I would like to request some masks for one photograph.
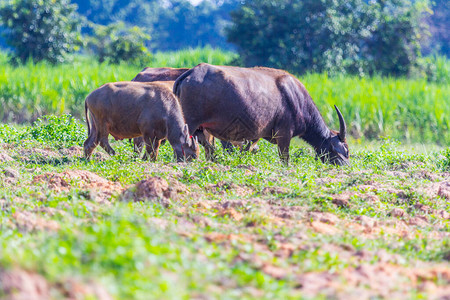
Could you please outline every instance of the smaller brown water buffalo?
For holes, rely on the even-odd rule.
[[[146,152],[142,158],[156,160],[161,140],[167,139],[173,148],[178,161],[199,157],[199,149],[196,141],[190,136],[188,126],[185,122],[180,105],[171,89],[172,83],[164,82],[143,83],[137,82],[118,82],[105,84],[88,95],[85,101],[85,111],[88,128],[88,137],[84,144],[85,157],[89,159],[93,151],[98,144],[105,149],[110,156],[115,154],[108,141],[109,133],[117,140],[133,138],[142,136],[146,144]]]
[[[178,77],[190,69],[186,68],[169,68],[171,67],[156,68],[146,67],[132,79],[132,81],[141,82],[167,81],[169,83],[173,86],[174,82]],[[206,156],[209,160],[213,158],[212,154],[214,151],[215,146],[214,137],[205,130],[199,129],[193,135],[198,137],[198,139],[203,146],[205,147],[206,151]],[[248,150],[248,149],[257,150],[259,146],[250,144],[245,147],[243,142],[227,142],[221,141],[222,145],[227,151],[231,151],[233,148],[233,146],[240,147],[242,151],[243,149]],[[133,139],[134,152],[141,153],[144,143],[142,137],[138,137]],[[166,142],[163,139],[162,143]]]
[[[146,67],[134,77],[131,81],[142,82],[169,81],[173,85],[174,81],[182,74],[190,69],[187,68],[169,68],[171,67],[156,68]],[[143,137],[138,137],[133,139],[134,151],[137,153],[141,153],[144,144]],[[161,142],[164,143],[165,141]]]
[[[256,141],[263,138],[277,145],[282,160],[287,163],[289,159],[289,147],[292,137],[299,136],[311,145],[322,160],[341,165],[349,164],[349,154],[346,139],[346,127],[344,119],[339,109],[335,106],[340,123],[340,132],[333,131],[328,128],[311,97],[305,88],[293,75],[281,70],[260,67],[252,68],[245,68],[226,66],[216,66],[202,63],[182,74],[175,82],[173,90],[178,97],[182,107],[186,122],[193,133],[200,126],[219,139],[229,141]]]

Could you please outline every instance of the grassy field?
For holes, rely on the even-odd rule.
[[[51,117],[32,126],[16,127],[0,124],[0,298],[25,295],[34,299],[308,299],[436,299],[450,295],[450,148],[422,148],[418,151],[389,140],[368,149],[351,143],[351,167],[335,167],[315,161],[311,148],[299,143],[291,147],[292,162],[289,167],[283,166],[278,159],[275,146],[261,141],[259,154],[236,152],[228,156],[219,149],[218,161],[214,163],[201,159],[191,163],[174,163],[170,145],[163,145],[158,162],[141,162],[126,142],[111,143],[119,154],[112,158],[98,148],[92,161],[84,161],[80,145],[87,134],[82,123],[67,117]]]
[[[439,75],[440,83],[431,83],[424,79],[405,79],[376,77],[372,78],[362,78],[347,76],[330,78],[324,74],[310,74],[300,78],[314,99],[328,124],[334,128],[338,127],[337,117],[332,107],[335,103],[340,107],[349,125],[352,135],[358,139],[376,139],[381,135],[408,142],[417,142],[434,143],[445,146],[450,144],[450,86],[447,75]],[[114,65],[100,64],[90,58],[76,57],[74,63],[54,66],[43,63],[13,66],[8,63],[5,54],[0,59],[0,121],[20,123],[34,121],[37,117],[48,114],[57,114],[70,113],[79,118],[82,116],[84,98],[93,90],[106,82],[126,80],[130,80],[145,66]],[[231,63],[235,57],[234,53],[207,48],[165,53],[157,53],[148,65],[152,67],[191,67],[203,62],[222,65]],[[440,61],[440,73],[448,72],[446,65],[450,66],[448,62]]]

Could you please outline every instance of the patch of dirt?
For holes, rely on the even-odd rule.
[[[254,239],[251,236],[242,234],[225,234],[217,232],[209,232],[204,235],[205,240],[209,242],[220,243],[236,240],[239,240],[245,242],[250,242]]]
[[[317,295],[322,295],[336,299],[367,299],[372,298],[395,299],[406,299],[411,291],[416,289],[421,290],[427,290],[434,299],[448,299],[442,297],[450,295],[450,270],[445,267],[427,267],[425,266],[413,268],[399,266],[389,263],[377,263],[375,264],[363,264],[354,268],[349,268],[336,272],[314,272],[302,274],[297,277],[299,288],[305,296],[317,297]],[[444,283],[439,286],[435,283],[438,278]]]
[[[425,217],[421,216],[416,216],[409,219],[408,224],[411,225],[421,227],[425,227],[429,225],[427,219]]]
[[[13,158],[9,156],[6,152],[0,151],[0,162],[6,162],[13,161]]]
[[[0,178],[3,182],[4,184],[9,185],[16,183],[20,175],[18,171],[12,168],[6,168],[0,171]]]
[[[51,216],[60,215],[64,215],[68,214],[64,210],[51,207],[45,207],[41,206],[43,207],[38,207],[33,210],[33,212],[41,213],[47,215]]]
[[[397,208],[393,208],[388,214],[389,215],[396,218],[405,217],[408,215],[403,209],[399,208],[395,207]]]
[[[226,216],[236,221],[239,221],[243,219],[243,214],[237,211],[233,208],[226,208],[228,209],[223,209],[217,212],[216,216],[222,217],[226,217]]]
[[[333,225],[339,222],[339,217],[331,213],[325,212],[310,212],[307,217],[313,221],[319,222],[326,223]]]
[[[238,196],[245,196],[253,193],[253,190],[248,187],[244,186],[237,185],[233,183],[223,182],[225,181],[221,181],[216,184],[211,184],[205,188],[207,189],[207,190],[215,194],[224,195],[231,190],[233,194],[234,194]]]
[[[59,223],[53,220],[48,220],[44,218],[37,216],[37,215],[27,211],[17,211],[12,214],[15,225],[19,230],[29,232],[29,231],[40,230],[57,231],[60,227]]]
[[[174,200],[179,198],[179,193],[187,193],[187,187],[183,184],[174,180],[171,180],[170,184],[164,179],[160,177],[156,176],[140,181],[134,186],[125,191],[122,195],[122,199],[128,201],[155,201],[161,203],[164,207],[168,207],[171,203],[170,199]]]
[[[325,177],[323,178],[319,178],[315,179],[316,184],[319,185],[324,185],[331,184],[340,183],[346,180],[348,178],[343,178],[329,177]]]
[[[450,200],[450,181],[440,182],[439,188],[437,194],[437,195],[442,197],[448,200]]]
[[[55,284],[51,284],[42,276],[38,274],[20,269],[15,269],[6,271],[0,269],[0,294],[4,300],[44,300],[56,298],[63,299],[86,299],[113,300],[112,296],[100,285],[93,282],[83,283],[75,279],[66,279]]]
[[[41,162],[47,162],[55,159],[59,159],[62,157],[59,153],[52,150],[46,149],[32,148],[34,149],[22,149],[19,151],[20,159],[27,162],[36,162],[34,161]]]
[[[23,300],[27,299],[40,300],[45,300],[50,299],[50,288],[45,278],[38,274],[33,273],[18,269],[8,271],[0,270],[0,295],[3,295],[2,299],[9,300]]]
[[[289,189],[282,187],[265,187],[257,194],[264,195],[274,195],[287,194],[289,193]]]
[[[82,147],[78,146],[73,146],[69,148],[64,148],[59,150],[60,153],[65,156],[74,157],[81,157],[84,155],[84,151]]]
[[[337,228],[327,223],[326,223],[319,221],[312,221],[310,225],[314,230],[320,233],[330,235],[336,234],[340,232],[341,231]]]
[[[288,269],[278,267],[268,263],[264,263],[262,267],[261,266],[261,271],[270,276],[274,278],[279,280],[285,278],[288,274]]]
[[[417,170],[419,171],[412,172],[411,175],[412,178],[423,179],[425,179],[431,181],[435,181],[439,180],[440,176],[436,174],[426,170]]]
[[[54,173],[50,172],[40,175],[35,176],[33,179],[33,183],[46,183],[50,189],[60,192],[61,191],[67,191],[74,187],[80,188],[84,190],[91,190],[91,198],[99,202],[103,202],[110,198],[113,193],[119,193],[124,190],[120,183],[110,181],[94,173],[83,170],[71,170],[60,173]]]
[[[87,299],[108,300],[112,300],[112,297],[103,286],[100,285],[93,282],[85,283],[78,281],[74,279],[69,279],[65,281],[57,284],[56,283],[56,287],[63,296],[64,298],[69,299]]]

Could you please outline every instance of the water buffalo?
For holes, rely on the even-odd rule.
[[[146,67],[132,79],[132,81],[143,82],[165,81],[169,82],[173,85],[174,80],[184,73],[190,69],[186,68],[171,68],[167,67],[159,68],[154,68]],[[214,137],[206,131],[201,128],[193,134],[193,135],[198,137],[199,141],[205,148],[206,156],[208,159],[212,159],[215,146]],[[237,146],[241,148],[241,150],[257,150],[257,146],[256,143],[252,144],[248,144],[246,148],[243,142],[227,142],[221,141],[223,148],[229,151],[234,147],[232,146]],[[144,145],[142,137],[138,137],[133,139],[134,150],[136,153],[140,153]]]
[[[171,67],[156,68],[146,67],[134,77],[131,81],[142,82],[167,81],[171,82],[172,86],[175,80],[182,74],[190,69],[187,68],[169,68]],[[137,154],[141,152],[144,144],[142,137],[137,137],[133,139],[134,150]]]
[[[108,83],[90,93],[85,100],[85,111],[88,128],[88,137],[84,144],[85,157],[89,159],[95,147],[99,144],[111,155],[116,154],[107,141],[109,133],[117,140],[133,138],[142,136],[147,146],[143,159],[156,159],[161,140],[167,139],[173,148],[178,161],[198,157],[199,149],[196,141],[190,136],[188,126],[185,122],[180,105],[171,89],[173,83],[165,82],[142,83],[138,82],[118,82],[114,83]]]
[[[144,82],[165,81],[173,81],[185,72],[189,70],[188,68],[171,68],[167,67],[163,68],[154,68],[146,67],[130,81]]]
[[[298,136],[310,144],[323,161],[328,161],[335,164],[344,165],[349,163],[349,157],[348,146],[346,142],[346,127],[344,119],[337,107],[335,106],[340,122],[340,131],[336,132],[328,128],[311,97],[303,85],[293,75],[281,70],[261,67],[245,68],[226,66],[218,66],[202,63],[182,74],[175,82],[173,89],[181,104],[186,122],[192,132],[201,126],[219,139],[231,141],[256,141],[263,138],[277,145],[282,161],[287,163],[289,159],[289,147],[292,137]]]

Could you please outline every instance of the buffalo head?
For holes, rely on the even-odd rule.
[[[322,161],[331,163],[337,165],[349,165],[349,155],[348,146],[346,142],[346,124],[344,118],[339,110],[335,104],[336,111],[339,118],[340,128],[339,132],[335,131],[331,131],[329,138],[323,141],[319,151],[320,151],[319,155]]]
[[[187,124],[185,124],[182,132],[180,136],[181,148],[181,153],[182,155],[177,154],[177,159],[178,161],[189,160],[195,159],[199,157],[199,155],[198,138],[196,136],[195,138],[189,135],[189,129]]]

